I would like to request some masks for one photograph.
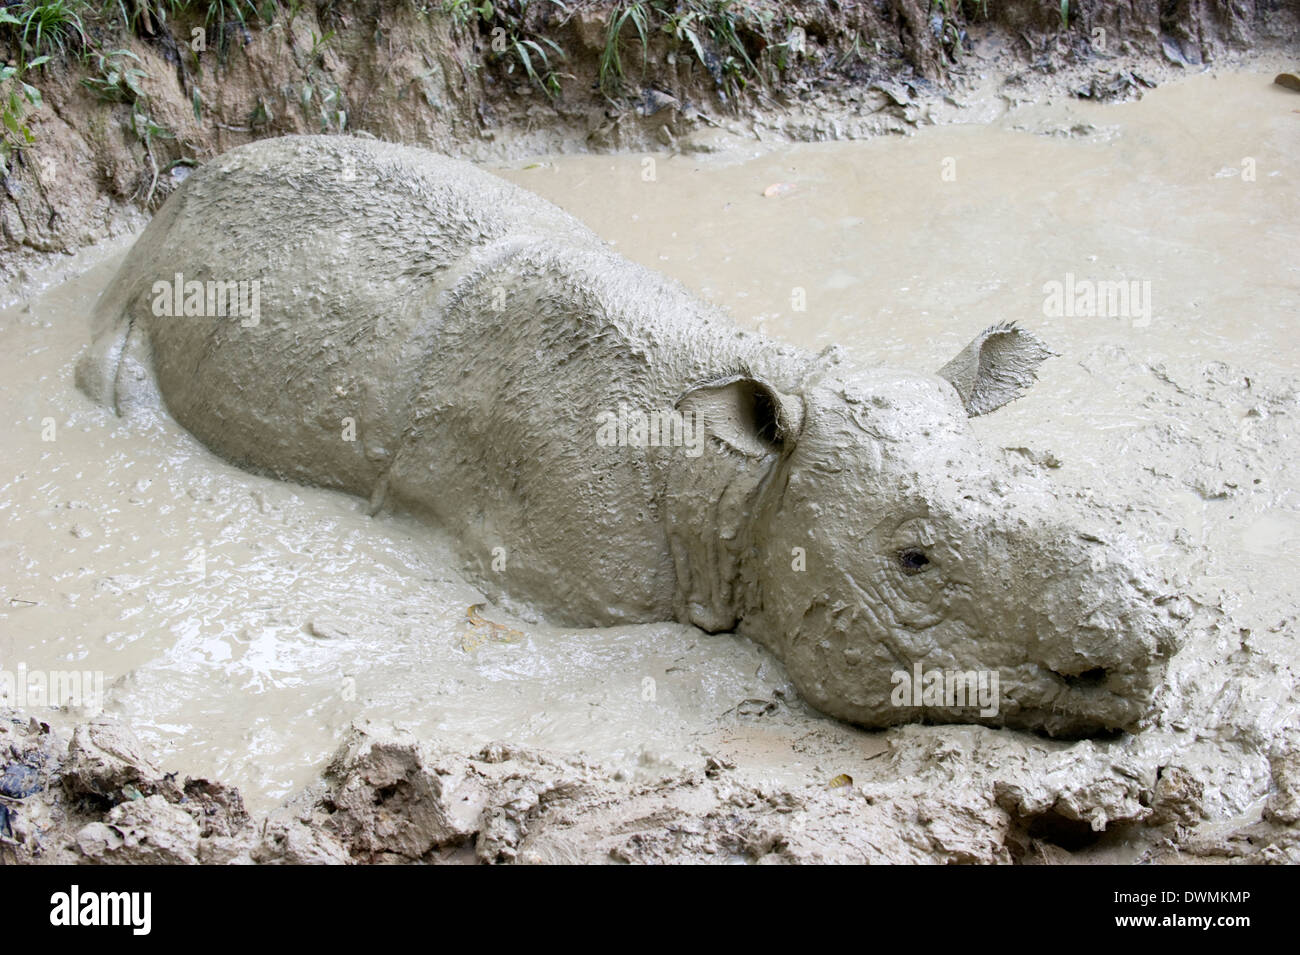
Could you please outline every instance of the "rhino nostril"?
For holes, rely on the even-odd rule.
[[[1095,667],[1077,674],[1065,674],[1058,671],[1052,671],[1069,686],[1075,688],[1086,688],[1097,687],[1104,683],[1108,675],[1108,671],[1103,667]]]

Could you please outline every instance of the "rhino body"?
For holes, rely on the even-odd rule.
[[[938,375],[849,366],[834,351],[816,355],[745,332],[672,281],[619,257],[578,221],[549,203],[474,167],[409,147],[341,137],[287,137],[241,146],[197,170],[172,195],[139,239],[96,308],[92,346],[77,368],[81,388],[118,411],[157,401],[214,452],[244,467],[281,478],[349,491],[428,518],[454,535],[468,573],[492,597],[564,625],[591,626],[670,620],[750,635],[780,656],[801,693],[823,712],[870,727],[920,720],[984,722],[1073,735],[1136,726],[1148,709],[1172,641],[1153,583],[1127,544],[1101,541],[1060,524],[1050,495],[1018,484],[975,442],[967,416],[992,410],[1021,393],[1048,352],[1035,338],[1005,325],[988,330]],[[998,707],[899,704],[897,675],[932,671],[997,673]],[[702,439],[696,446],[601,442],[600,430],[621,413],[673,412]],[[257,290],[235,315],[213,314],[212,288]]]

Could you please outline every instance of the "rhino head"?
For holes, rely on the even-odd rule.
[[[1033,381],[1038,363],[1051,354],[1039,340],[1012,326],[996,326],[980,336],[936,376],[881,369],[824,368],[784,394],[757,376],[743,375],[691,388],[678,405],[699,415],[718,452],[692,466],[699,507],[679,513],[669,532],[678,578],[677,615],[710,631],[736,629],[760,641],[780,657],[804,698],[828,715],[875,728],[905,722],[978,722],[1076,736],[1132,727],[1147,713],[1175,639],[1154,578],[1142,568],[1133,544],[1083,531],[1062,520],[1060,502],[1039,484],[1017,478],[978,444],[968,419],[1006,404]]]

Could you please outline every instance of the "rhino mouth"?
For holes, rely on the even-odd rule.
[[[1021,730],[1057,739],[1106,739],[1137,730],[1141,722],[1153,711],[1154,699],[1162,680],[1163,666],[1136,662],[1114,667],[1094,666],[1075,672],[1062,672],[1038,663],[1000,669],[1000,685],[995,713],[981,712],[976,707],[923,706],[919,715],[922,722],[979,724]]]
[[[1153,664],[1145,666],[1135,664],[1124,668],[1093,667],[1070,673],[1039,666],[1041,690],[1017,701],[1021,706],[1006,725],[1025,723],[1025,728],[1034,729],[1056,738],[1106,737],[1133,730],[1151,712],[1163,668]]]
[[[1076,672],[1060,672],[1042,664],[1025,663],[986,670],[971,669],[922,669],[922,675],[979,675],[979,700],[974,699],[975,686],[968,684],[972,697],[944,702],[925,693],[924,702],[896,709],[887,722],[919,722],[933,724],[971,724],[1012,729],[1056,739],[1108,739],[1136,730],[1151,710],[1159,683],[1157,669],[1135,663],[1113,668],[1095,666]],[[985,675],[997,678],[988,699]]]
[[[1071,689],[1088,689],[1103,686],[1109,676],[1109,671],[1104,667],[1097,666],[1076,674],[1066,674],[1056,671],[1052,671],[1055,676]]]

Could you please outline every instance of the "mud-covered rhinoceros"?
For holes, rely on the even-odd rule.
[[[157,399],[211,450],[245,467],[287,479],[347,490],[426,517],[455,535],[469,575],[491,596],[568,626],[673,620],[752,636],[780,657],[805,699],[827,714],[870,727],[922,720],[982,722],[1074,735],[1135,726],[1152,703],[1175,632],[1131,546],[1081,533],[1062,523],[1051,496],[1017,481],[977,444],[967,417],[1001,407],[1029,385],[1048,350],[1033,336],[1007,325],[990,328],[936,375],[849,365],[834,352],[817,355],[744,332],[677,284],[619,256],[569,214],[481,170],[419,149],[345,137],[285,137],[239,147],[198,169],[173,193],[134,246],[96,310],[93,345],[77,369],[81,388],[118,411]],[[911,690],[980,671],[996,676],[1000,699],[991,707],[957,695],[910,696]]]

